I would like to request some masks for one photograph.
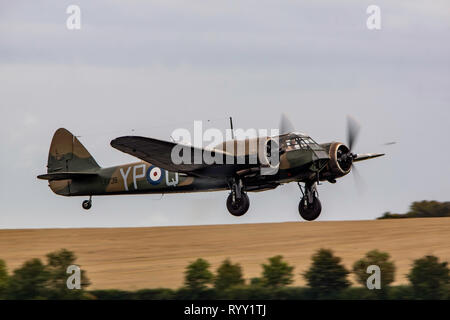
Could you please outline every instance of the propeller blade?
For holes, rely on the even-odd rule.
[[[359,193],[361,194],[362,193],[365,191],[366,187],[364,180],[360,174],[359,171],[355,165],[352,165],[352,170],[354,181]]]
[[[358,137],[358,136],[360,129],[360,125],[353,117],[349,116],[347,118],[347,138],[348,146],[351,152],[353,149],[353,147]]]
[[[386,154],[356,154],[354,158],[353,157],[353,162],[357,162],[371,159],[383,156]]]
[[[295,131],[295,130],[294,126],[285,113],[282,113],[280,121],[280,125],[279,127],[280,131],[279,134],[281,135],[290,133]]]

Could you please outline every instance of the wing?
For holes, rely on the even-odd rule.
[[[189,173],[207,168],[209,165],[204,162],[203,155],[204,149],[197,148],[192,146],[178,144],[151,138],[135,136],[123,136],[115,139],[111,141],[111,146],[121,151],[131,155],[169,171]],[[183,158],[183,162],[175,161],[172,156],[173,151],[175,155]],[[225,157],[230,156],[223,152],[214,149],[213,153],[219,153]]]

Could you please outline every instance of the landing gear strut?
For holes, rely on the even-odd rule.
[[[92,206],[92,195],[91,197],[90,195],[89,200],[84,200],[82,203],[82,208],[86,210],[89,210]]]
[[[249,198],[245,192],[243,191],[243,187],[242,180],[237,180],[233,179],[230,184],[231,186],[231,192],[227,199],[227,208],[230,213],[234,216],[242,216],[248,211],[250,204]]]
[[[302,199],[300,201],[299,206],[299,210],[300,216],[304,219],[308,221],[312,221],[316,220],[319,216],[321,212],[322,208],[321,203],[318,197],[317,187],[316,186],[316,182],[306,182],[305,185],[304,192],[300,184],[298,184],[303,195]]]

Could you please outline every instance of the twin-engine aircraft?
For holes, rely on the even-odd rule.
[[[348,124],[348,145],[338,142],[318,144],[311,137],[294,131],[292,126],[287,118],[282,118],[280,134],[275,137],[256,138],[258,146],[263,139],[265,155],[261,158],[259,150],[249,147],[252,143],[251,139],[226,141],[210,150],[139,136],[126,136],[117,138],[111,141],[111,146],[136,157],[142,161],[108,168],[102,168],[74,135],[62,128],[56,131],[52,140],[48,157],[47,174],[39,175],[39,179],[48,180],[49,186],[54,193],[65,196],[88,196],[89,200],[82,201],[83,209],[90,209],[92,205],[92,196],[128,194],[156,194],[218,191],[230,190],[226,203],[228,211],[235,216],[242,216],[248,211],[250,203],[247,193],[264,191],[274,189],[283,184],[294,182],[298,184],[302,195],[298,208],[301,217],[309,222],[318,218],[322,210],[316,187],[321,180],[332,183],[351,172],[354,163],[382,156],[385,154],[356,154],[351,151],[360,127],[350,117]],[[181,163],[173,160],[174,147],[190,154],[192,160],[196,152],[207,153],[226,161],[209,162],[204,160]],[[263,174],[268,167],[277,169],[274,174]],[[268,157],[276,155],[276,160],[268,164]],[[226,148],[231,144],[235,148]],[[253,156],[254,161],[248,161]]]

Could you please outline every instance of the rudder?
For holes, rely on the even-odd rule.
[[[47,173],[62,172],[93,172],[100,168],[100,167],[92,156],[74,135],[64,128],[59,128],[54,135],[50,147],[47,168],[48,168]]]
[[[49,186],[53,192],[59,195],[69,196],[73,193],[72,179],[83,179],[95,176],[100,167],[95,160],[86,149],[74,135],[64,128],[59,128],[54,134],[50,147],[47,166],[47,173],[37,177],[49,181]]]

